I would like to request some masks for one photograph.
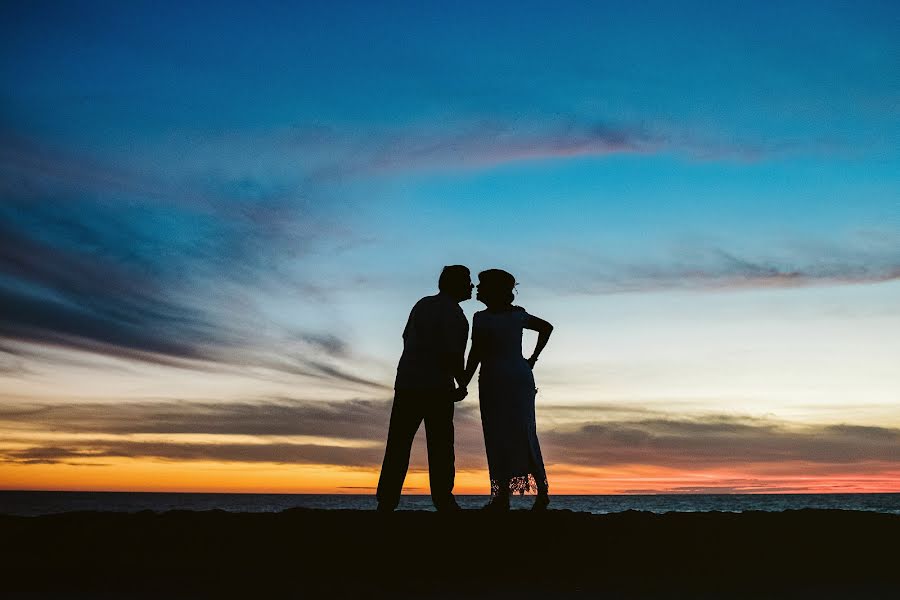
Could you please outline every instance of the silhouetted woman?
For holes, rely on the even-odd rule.
[[[480,406],[491,484],[491,502],[484,508],[492,510],[508,510],[510,494],[536,490],[537,494],[532,510],[543,510],[549,505],[548,484],[536,432],[535,413],[535,383],[532,370],[553,329],[550,323],[528,314],[523,307],[513,306],[515,278],[508,272],[496,268],[479,273],[476,299],[485,304],[486,309],[475,313],[472,324],[472,344],[468,358],[464,381],[470,382],[480,362],[479,388]],[[538,331],[538,340],[532,356],[526,360],[522,353],[522,329]]]

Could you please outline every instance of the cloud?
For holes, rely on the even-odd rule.
[[[24,373],[25,369],[20,357],[16,356],[16,354],[7,350],[1,343],[0,346],[0,376],[5,375],[14,375]]]
[[[668,290],[729,290],[803,287],[821,285],[847,285],[889,282],[900,279],[900,238],[895,234],[886,233],[881,237],[868,234],[840,243],[824,243],[808,242],[802,249],[790,248],[772,251],[767,255],[729,250],[715,246],[701,245],[673,248],[670,255],[643,264],[616,262],[612,260],[597,260],[582,268],[584,275],[564,286],[570,291],[578,293],[626,293]]]
[[[41,403],[6,400],[0,406],[0,427],[10,431],[51,431],[61,433],[119,435],[146,434],[187,434],[277,436],[314,436],[357,441],[382,441],[386,435],[392,402],[387,399],[355,399],[335,402],[292,398],[270,398],[239,402],[191,401],[173,401]],[[475,403],[462,403],[455,406],[455,422],[459,428],[481,428]]]
[[[49,404],[8,403],[0,406],[0,426],[15,429],[35,430],[85,434],[194,434],[272,436],[317,436],[351,440],[379,440],[385,436],[391,404],[385,400],[354,400],[331,402],[286,398],[248,402],[172,401],[153,401],[118,403],[71,403]]]
[[[73,460],[116,458],[149,458],[176,461],[207,461],[251,463],[262,462],[285,464],[317,464],[350,467],[367,467],[380,462],[383,450],[381,446],[361,447],[352,447],[311,444],[269,443],[254,444],[154,442],[97,440],[74,442],[67,446],[50,446],[11,450],[4,452],[6,461],[24,464],[45,464],[68,463]]]
[[[638,128],[572,120],[567,122],[527,123],[482,122],[462,124],[455,127],[422,128],[403,131],[382,133],[370,139],[354,140],[353,158],[324,170],[321,174],[428,169],[481,168],[526,160],[564,158],[629,153],[648,153],[660,150],[668,140],[661,136]]]
[[[760,463],[802,462],[827,464],[880,463],[900,464],[900,429],[839,424],[799,426],[783,422],[727,416],[708,416],[695,419],[655,418],[586,423],[575,427],[542,432],[541,438],[546,447],[545,453],[555,462],[588,466],[601,466],[635,464],[677,468],[739,467]]]
[[[6,462],[57,462],[114,457],[320,464],[375,468],[379,466],[388,429],[390,401],[356,399],[339,403],[296,399],[278,398],[234,403],[149,401],[124,403],[46,404],[8,402],[0,410],[0,426],[7,441],[0,454]],[[541,413],[544,426],[539,432],[544,458],[552,471],[570,468],[612,468],[638,465],[695,472],[718,469],[754,475],[769,482],[790,472],[829,473],[866,473],[900,468],[900,429],[846,424],[798,424],[775,420],[723,415],[707,415],[689,419],[641,411],[602,422],[588,405],[582,413],[588,422],[572,423],[572,407],[563,407],[558,425],[554,407],[545,407]],[[486,466],[479,414],[474,403],[458,403],[455,416],[457,463],[459,469],[481,469]],[[294,436],[334,439],[335,443],[296,443],[289,439]],[[237,435],[258,437],[258,443],[237,443],[223,436]],[[37,442],[31,432],[54,433],[53,441]],[[427,467],[421,452],[413,458],[413,469]],[[178,439],[186,435],[208,435],[208,442]],[[744,477],[739,485],[749,485]]]
[[[67,252],[21,234],[0,223],[0,273],[14,282],[0,282],[0,302],[5,307],[0,316],[0,336],[13,340],[72,347],[102,353],[142,358],[162,362],[166,359],[196,359],[204,357],[203,345],[216,342],[215,328],[199,311],[177,304],[166,297],[158,283],[134,270],[124,269],[113,262],[75,251]]]
[[[232,403],[151,401],[122,403],[71,403],[47,404],[7,402],[0,407],[0,431],[4,431],[5,444],[0,444],[0,461],[26,464],[50,464],[118,457],[237,462],[262,462],[329,465],[373,468],[381,464],[391,409],[390,400],[354,400],[330,402],[285,398]],[[462,469],[484,468],[484,461],[480,422],[474,404],[456,406],[455,426],[458,449],[457,466]],[[284,439],[296,436],[334,439],[337,443],[294,443]],[[258,436],[259,443],[234,443],[224,438],[217,442],[215,436]],[[32,432],[53,432],[56,437],[52,442],[34,442]],[[184,435],[209,435],[210,442],[178,441]],[[420,453],[413,458],[412,469],[427,469],[424,455]],[[143,435],[167,435],[166,441],[140,439]],[[84,439],[95,434],[97,439]]]
[[[348,348],[345,341],[331,334],[302,333],[298,335],[302,340],[317,350],[334,357],[344,357],[348,355]]]
[[[91,403],[79,404],[19,404],[0,408],[0,425],[10,432],[18,432],[23,439],[8,438],[14,442],[27,443],[27,432],[34,431],[87,435],[102,434],[104,438],[59,440],[49,444],[7,448],[3,453],[5,461],[23,464],[50,464],[110,458],[149,458],[178,461],[262,462],[356,466],[374,464],[380,451],[374,441],[385,433],[388,407],[384,401],[350,401],[343,405],[321,402],[278,400],[258,403],[140,402],[114,404]],[[258,436],[264,438],[275,436],[314,436],[368,442],[361,447],[286,442],[232,443],[223,440],[206,443],[180,442],[177,437],[184,434],[229,435]],[[173,438],[164,442],[133,440],[135,434],[167,434]]]
[[[270,133],[270,138],[261,144],[287,151],[288,156],[303,157],[302,166],[311,181],[319,183],[380,173],[426,170],[478,169],[525,161],[631,154],[677,153],[699,160],[751,160],[803,150],[821,152],[819,147],[807,147],[783,141],[776,145],[741,141],[730,143],[710,139],[706,140],[671,127],[611,122],[596,118],[545,116],[540,118],[496,119],[432,122],[397,128],[348,133],[335,127],[320,125]]]
[[[777,144],[707,139],[671,125],[625,122],[585,116],[534,115],[529,117],[442,118],[389,127],[374,125],[365,128],[319,123],[303,123],[260,130],[209,133],[187,132],[170,137],[170,147],[143,150],[153,153],[152,160],[159,161],[158,154],[178,155],[182,160],[166,166],[172,171],[196,179],[207,173],[217,173],[217,181],[211,188],[212,192],[238,192],[245,197],[298,190],[314,198],[346,180],[357,180],[384,174],[400,174],[409,172],[484,169],[528,161],[623,155],[679,154],[697,160],[753,160],[800,151],[822,152],[820,147],[781,141]],[[270,174],[273,182],[265,186],[253,174],[262,170]],[[203,204],[203,195],[181,193],[175,194]]]
[[[239,359],[242,365],[259,367],[277,372],[330,382],[335,385],[354,387],[362,386],[386,391],[392,389],[387,383],[359,376],[333,363],[335,357],[322,354],[315,344],[310,346],[298,345],[288,340],[271,340],[272,346],[281,350],[260,351],[254,354],[248,351]],[[348,359],[348,356],[339,355],[337,359]]]
[[[0,341],[11,355],[30,354],[21,344],[56,347],[185,368],[207,369],[256,367],[348,385],[384,388],[384,384],[354,374],[348,344],[324,322],[314,330],[290,325],[275,328],[259,307],[260,300],[290,293],[297,304],[321,305],[326,292],[286,266],[334,243],[345,248],[353,236],[339,227],[329,227],[323,210],[313,211],[297,185],[269,183],[264,176],[233,181],[210,178],[199,182],[184,174],[161,176],[151,169],[146,173],[47,148],[5,131],[0,131],[0,191],[5,196],[0,213]]]

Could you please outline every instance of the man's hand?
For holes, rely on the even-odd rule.
[[[454,402],[458,402],[462,400],[467,396],[468,392],[466,387],[458,387],[452,392],[451,397]]]

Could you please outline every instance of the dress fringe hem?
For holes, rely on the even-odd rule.
[[[510,494],[516,494],[523,495],[527,493],[538,493],[542,488],[545,492],[548,488],[548,483],[545,477],[543,480],[542,486],[538,485],[535,476],[530,473],[525,475],[512,477],[508,482],[508,489]],[[501,481],[491,478],[491,497],[495,497],[500,493],[501,487]]]

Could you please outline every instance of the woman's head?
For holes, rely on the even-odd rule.
[[[477,293],[476,299],[480,301],[489,307],[500,307],[512,305],[514,298],[514,289],[516,281],[513,275],[501,269],[489,269],[478,274],[478,278]]]

